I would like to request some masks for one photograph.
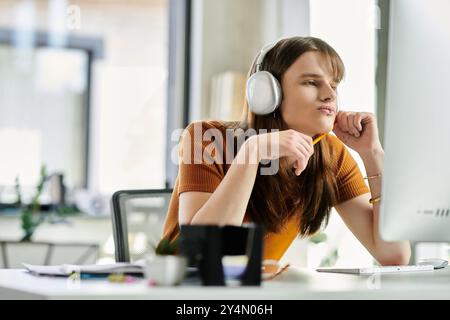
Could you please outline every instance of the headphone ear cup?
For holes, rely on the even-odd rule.
[[[246,97],[250,110],[254,113],[260,115],[265,115],[274,112],[281,102],[281,87],[277,79],[270,73],[266,71],[259,71],[250,76],[247,81],[246,90]]]

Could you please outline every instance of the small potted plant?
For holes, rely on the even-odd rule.
[[[51,207],[44,210],[40,200],[40,198],[43,192],[45,184],[52,175],[48,174],[46,166],[42,164],[40,171],[40,175],[38,183],[36,186],[36,190],[31,200],[31,203],[27,204],[23,202],[22,192],[19,177],[16,177],[15,182],[15,188],[17,199],[15,205],[20,211],[21,227],[24,234],[20,241],[23,242],[31,242],[34,234],[36,230],[43,222],[48,221],[55,222],[56,217],[62,218],[79,213],[79,211],[76,207],[67,205],[63,203],[53,204]]]
[[[185,257],[177,255],[178,249],[178,238],[172,241],[164,237],[158,244],[155,249],[153,254],[146,258],[145,275],[148,280],[153,281],[155,285],[168,286],[179,284],[183,279],[185,275],[187,267],[187,261]]]
[[[36,192],[32,199],[31,204],[24,204],[22,201],[22,197],[20,184],[18,176],[16,179],[16,183],[15,187],[17,196],[17,204],[20,209],[21,226],[24,232],[24,235],[20,242],[30,242],[34,233],[36,229],[44,220],[44,216],[40,212],[40,202],[39,200],[43,190],[44,184],[47,179],[47,174],[46,167],[42,165],[40,172],[40,178],[38,183],[36,187]]]

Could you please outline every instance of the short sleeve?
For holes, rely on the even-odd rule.
[[[192,191],[196,191],[213,193],[224,178],[225,173],[223,161],[224,157],[224,149],[223,133],[220,127],[215,126],[209,122],[203,121],[191,123],[184,131],[179,146],[179,171],[178,175],[179,179],[178,195],[184,192]]]
[[[331,144],[333,149],[334,169],[336,173],[337,181],[338,195],[336,204],[338,204],[366,193],[370,192],[369,189],[364,180],[361,172],[355,160],[342,142],[337,137],[329,135],[328,142]]]

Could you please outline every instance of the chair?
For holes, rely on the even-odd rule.
[[[166,215],[173,189],[148,189],[146,190],[121,190],[114,193],[112,197],[112,222],[116,262],[130,262],[132,258],[139,258],[143,256],[148,249],[148,245],[154,245],[160,238],[162,234],[163,222]],[[140,248],[137,252],[130,252],[130,242],[132,239]],[[153,243],[147,240],[149,237],[153,237]]]

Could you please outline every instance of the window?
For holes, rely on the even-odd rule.
[[[118,189],[133,188],[155,188],[164,186],[165,177],[166,111],[168,39],[168,0],[92,1],[87,0],[71,1],[31,1],[1,1],[0,6],[0,27],[12,30],[28,30],[24,38],[31,50],[31,54],[18,56],[18,42],[2,46],[0,50],[0,115],[0,147],[8,152],[3,158],[0,173],[0,185],[13,186],[15,175],[20,174],[23,184],[34,185],[37,181],[41,163],[47,163],[49,170],[63,171],[67,178],[66,183],[75,188],[83,187],[86,183],[91,192],[109,194]],[[67,38],[100,38],[104,45],[102,58],[94,61],[92,67],[92,82],[86,83],[87,58],[82,50],[66,49],[65,45]],[[38,48],[33,37],[38,30],[49,35],[49,42],[61,47]],[[82,109],[86,93],[90,101],[90,110]],[[24,64],[28,69],[24,75]]]
[[[126,5],[116,1],[105,1],[99,2],[81,1],[82,23],[86,31],[101,34],[105,41],[105,59],[96,64],[93,69],[94,77],[93,83],[95,112],[92,119],[96,126],[93,130],[93,147],[91,187],[103,193],[110,193],[119,189],[158,188],[164,186],[165,178],[164,165],[165,161],[167,93],[168,21],[168,1],[145,0],[147,1],[127,1]]]
[[[310,20],[311,36],[318,37],[328,42],[340,55],[346,67],[346,74],[344,80],[339,86],[339,97],[340,109],[346,111],[375,112],[376,95],[375,74],[376,50],[377,7],[374,0],[347,0],[343,1],[323,0],[310,1]],[[315,246],[317,250],[311,249],[308,266],[318,266],[324,255],[330,254],[333,250],[338,249],[338,255],[335,260],[336,266],[372,265],[373,260],[369,253],[347,228],[335,210],[331,215],[329,225],[325,231],[329,239],[328,243],[321,243]],[[357,153],[349,149],[364,175],[364,166]]]
[[[84,99],[86,92],[87,65],[88,61],[86,52],[80,50],[41,48],[34,48],[30,51],[24,51],[9,45],[0,45],[0,147],[2,151],[2,165],[0,169],[0,185],[12,185],[16,176],[19,176],[22,186],[34,186],[38,178],[41,163],[46,164],[49,171],[63,171],[66,176],[65,182],[72,187],[83,187],[86,183],[87,149],[86,136],[88,131],[87,124],[87,106]],[[27,54],[27,59],[22,55]]]

